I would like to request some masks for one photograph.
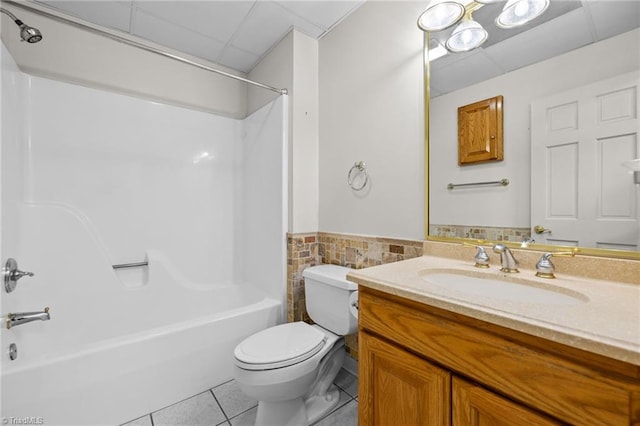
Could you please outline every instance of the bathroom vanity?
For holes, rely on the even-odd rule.
[[[552,281],[536,278],[531,270],[524,270],[515,277],[507,276],[494,267],[480,272],[468,262],[428,256],[353,272],[348,277],[359,284],[359,425],[551,425],[555,424],[604,425],[640,425],[640,285],[568,277]],[[429,276],[434,271],[499,281],[497,290],[487,287],[486,294],[434,284]],[[519,301],[519,292],[500,291],[500,284],[531,286],[535,291]],[[536,291],[548,298],[537,298]]]

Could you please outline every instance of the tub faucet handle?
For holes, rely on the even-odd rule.
[[[12,258],[9,258],[6,263],[2,271],[3,278],[5,290],[8,294],[16,288],[18,280],[25,276],[33,277],[35,273],[22,271],[18,269],[18,265],[16,260]]]

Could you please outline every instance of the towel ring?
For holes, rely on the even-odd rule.
[[[368,175],[366,165],[363,161],[358,161],[352,166],[348,173],[347,180],[349,185],[353,190],[358,191],[362,190],[366,186],[368,182]],[[364,179],[363,183],[359,186],[354,186],[355,177],[360,173],[364,173]],[[357,171],[357,173],[353,172]]]

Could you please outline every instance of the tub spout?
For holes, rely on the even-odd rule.
[[[6,328],[9,329],[15,326],[32,322],[37,320],[46,321],[50,320],[49,308],[45,307],[43,311],[34,312],[14,313],[8,313],[6,321]]]

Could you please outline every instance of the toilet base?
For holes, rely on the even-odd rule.
[[[273,402],[260,401],[258,407],[255,426],[296,426],[309,425],[304,401],[301,397],[292,400]]]
[[[323,396],[318,395],[310,397],[306,401],[301,398],[285,401],[272,402],[260,401],[258,407],[255,426],[307,426],[314,423],[330,412],[338,405],[340,397],[338,387],[332,386]]]
[[[332,385],[325,395],[321,396],[314,396],[310,398],[305,402],[306,408],[306,412],[308,420],[308,424],[313,424],[325,415],[332,411],[339,403],[339,391],[337,387]]]

